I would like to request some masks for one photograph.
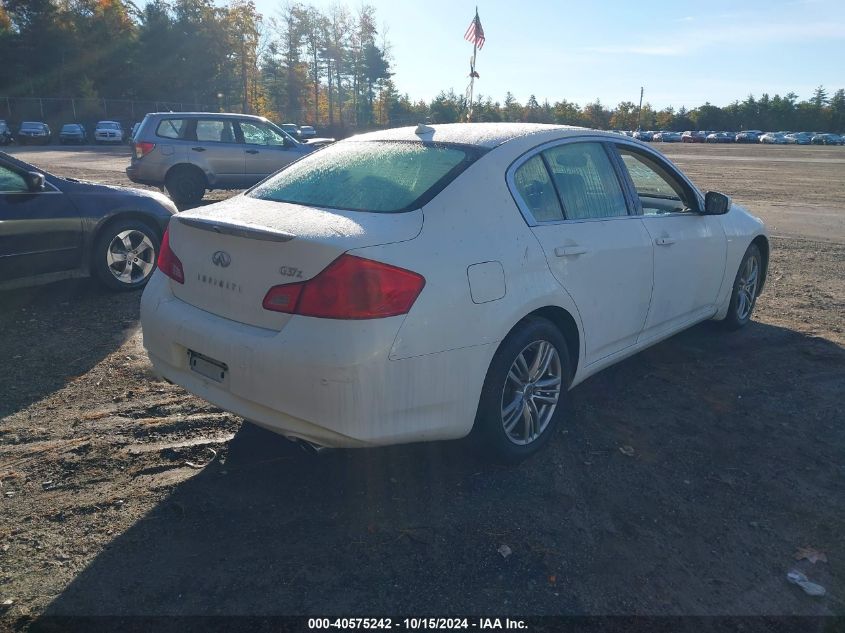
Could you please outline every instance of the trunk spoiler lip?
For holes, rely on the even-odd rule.
[[[281,231],[274,231],[268,228],[222,222],[210,219],[188,218],[175,215],[172,219],[192,228],[227,235],[257,240],[276,242],[287,242],[293,240],[297,235]]]

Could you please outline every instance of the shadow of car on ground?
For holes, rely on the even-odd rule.
[[[834,589],[827,598],[813,600],[785,581],[796,547],[807,545],[845,554],[842,518],[845,514],[845,438],[841,401],[845,351],[827,340],[756,322],[740,333],[723,333],[715,323],[704,323],[601,373],[573,391],[568,419],[546,451],[516,468],[495,467],[478,460],[463,441],[309,455],[277,436],[245,424],[222,454],[109,544],[48,607],[34,629],[73,628],[78,616],[290,615],[609,614],[841,614],[845,556],[830,556],[830,564],[812,567],[813,579]]]
[[[75,377],[84,374],[121,345],[133,329],[137,328],[141,291],[115,294],[104,289],[92,279],[75,279],[50,284],[0,292],[0,332],[2,336],[2,350],[7,361],[0,387],[0,418],[17,412],[61,388]]]

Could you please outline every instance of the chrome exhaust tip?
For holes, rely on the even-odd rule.
[[[302,450],[312,455],[315,455],[327,450],[327,447],[321,446],[313,443],[306,440],[301,439],[297,439],[296,442]]]

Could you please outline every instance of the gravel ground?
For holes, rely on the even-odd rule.
[[[0,396],[0,629],[47,628],[50,615],[348,614],[845,614],[845,416],[842,395],[845,390],[845,148],[659,145],[703,187],[724,190],[775,225],[769,280],[750,327],[728,334],[712,323],[703,323],[595,376],[572,391],[571,416],[546,451],[516,468],[492,467],[478,460],[464,441],[311,455],[152,376],[141,343],[138,315],[140,293],[109,295],[83,280],[0,294],[0,355],[8,360]],[[56,173],[125,185],[126,148],[77,151],[25,149],[15,153]],[[828,589],[825,597],[809,597],[785,579],[793,567]],[[827,561],[795,560],[802,547],[822,552]]]

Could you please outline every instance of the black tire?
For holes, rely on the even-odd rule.
[[[560,331],[548,320],[538,317],[527,317],[504,340],[491,361],[483,386],[472,434],[487,457],[502,463],[514,464],[526,459],[541,449],[552,437],[564,416],[568,401],[567,391],[572,375],[571,363],[566,341]],[[542,373],[533,380],[538,381],[546,376],[551,377],[557,370],[561,374],[557,401],[545,426],[533,427],[539,433],[527,443],[518,443],[512,436],[517,435],[522,442],[529,433],[525,419],[525,399],[520,397],[520,391],[511,380],[510,372],[521,354],[531,354],[532,348],[542,342],[549,343],[557,353],[559,368],[553,361],[549,367],[549,373]],[[503,401],[515,396],[510,405],[523,412],[510,420],[517,420],[510,433],[505,428],[504,410],[508,408]],[[531,399],[545,396],[533,393],[535,387],[531,387]]]
[[[200,203],[205,193],[207,183],[205,177],[198,168],[190,166],[178,166],[171,169],[168,173],[165,182],[165,189],[170,197],[180,208],[194,206]]]
[[[733,284],[730,303],[727,314],[722,323],[728,330],[736,330],[745,326],[749,323],[760,292],[760,285],[763,279],[764,263],[760,250],[756,244],[751,244],[746,251],[740,264]],[[744,278],[748,271],[749,261],[753,258],[756,262],[756,274],[753,290],[749,290],[748,284]]]
[[[91,270],[95,277],[109,289],[120,291],[136,290],[144,287],[154,272],[160,247],[161,237],[158,231],[146,223],[132,219],[118,219],[105,226],[97,236],[92,254]],[[135,251],[118,244],[121,234],[128,234],[129,242],[135,247]],[[134,259],[121,268],[120,256],[125,254],[127,260],[134,251]],[[144,237],[148,242],[143,242]],[[109,260],[118,259],[114,262]]]

